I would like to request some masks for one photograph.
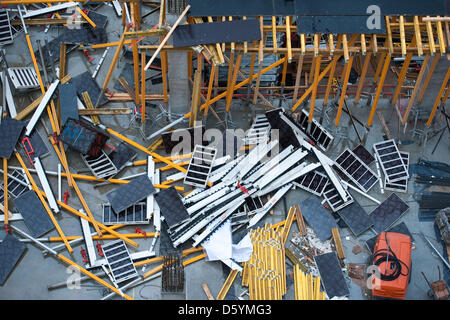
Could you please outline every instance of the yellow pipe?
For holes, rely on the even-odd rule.
[[[136,233],[122,234],[121,235],[126,237],[129,238],[147,238],[154,237],[155,233],[151,232],[153,233],[146,233],[145,237],[144,235],[140,233]],[[111,234],[105,235],[105,234],[101,236],[96,235],[91,237],[93,238],[91,239],[98,240],[104,240],[117,239],[118,237],[114,235],[109,235]],[[49,241],[52,242],[58,242],[62,241],[62,237],[49,237]],[[83,237],[81,236],[66,236],[67,240],[72,241],[78,239]]]
[[[116,288],[90,272],[64,256],[62,254],[58,254],[57,257],[59,258],[70,265],[74,266],[75,267],[80,271],[91,278],[104,286],[108,288],[120,296],[128,300],[133,300],[132,298],[127,295],[122,293]]]
[[[113,135],[117,138],[127,143],[140,150],[157,159],[178,170],[184,173],[188,172],[187,171],[186,169],[166,159],[158,154],[149,151],[144,147],[119,133],[109,128],[107,128],[107,132]]]
[[[84,10],[81,10],[77,5],[76,9],[82,16],[93,28],[97,28],[97,25],[82,11]]]

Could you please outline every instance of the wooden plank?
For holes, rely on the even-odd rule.
[[[345,72],[340,99],[336,117],[335,121],[335,125],[336,127],[339,125],[343,106],[346,95],[351,68],[353,63],[354,58],[352,55],[349,60],[345,68]]]
[[[216,70],[216,66],[214,65],[212,65],[210,74],[208,88],[206,100],[206,105],[204,111],[204,116],[206,117],[208,114],[210,103],[214,78]]]
[[[428,38],[428,45],[432,55],[434,55],[436,51],[435,46],[433,30],[432,25],[430,21],[426,21],[426,26]],[[429,18],[429,16],[426,17]]]
[[[272,29],[273,47],[273,51],[275,55],[277,52],[277,39],[276,22],[276,16],[272,16]]]
[[[390,133],[390,131],[387,125],[384,117],[380,111],[378,111],[376,112],[385,133],[388,140],[392,139],[392,137]]]
[[[286,16],[286,40],[288,52],[287,57],[288,55],[288,63],[291,63],[292,61],[292,55],[291,36],[291,32],[290,28],[291,24],[290,16]]]
[[[346,62],[349,60],[349,56],[348,45],[347,36],[348,35],[344,34],[342,36],[342,43],[344,51],[344,58]]]
[[[404,16],[401,15],[399,18],[400,39],[401,43],[402,56],[403,58],[406,54],[406,48],[405,31],[405,27]]]
[[[423,54],[423,46],[421,38],[421,33],[418,16],[414,16],[414,30],[416,42],[418,50],[418,56],[422,56]]]
[[[424,84],[421,89],[421,92],[417,100],[417,104],[421,102],[423,98],[427,88],[430,80],[431,80],[434,70],[441,56],[439,55],[435,55],[432,63],[429,70],[426,78]]]
[[[334,34],[329,34],[328,37],[329,42],[328,40],[329,45],[330,55],[333,55],[335,50],[333,35]]]
[[[87,92],[83,92],[82,95],[85,105],[88,110],[95,110],[94,106],[93,105],[88,92],[86,91]],[[91,115],[91,118],[94,124],[94,125],[98,125],[100,122],[99,118],[95,115]]]
[[[197,70],[194,77],[194,82],[192,92],[191,106],[191,110],[190,114],[191,114],[189,121],[189,126],[190,128],[194,127],[197,120],[198,109],[201,80],[201,73]]]
[[[428,53],[425,57],[424,61],[422,62],[422,66],[418,76],[412,93],[406,110],[403,116],[402,123],[402,125],[405,125],[412,107],[415,102],[416,95],[417,95],[421,85],[423,77],[427,68],[430,56]]]
[[[366,56],[364,60],[363,66],[359,81],[357,90],[355,95],[354,104],[358,104],[361,94],[362,90],[364,86],[365,78],[367,74],[369,64],[372,56],[372,52],[369,52]]]
[[[226,112],[229,112],[231,105],[234,89],[236,82],[240,66],[242,58],[242,54],[239,54],[236,61],[234,68],[232,79],[232,81],[228,90],[229,90],[226,100]]]
[[[283,230],[282,235],[281,243],[283,247],[285,246],[294,218],[296,213],[296,209],[295,207],[291,207],[289,210],[285,225]]]
[[[202,283],[202,288],[207,296],[209,300],[215,300],[211,293],[209,288],[206,283]]]
[[[317,97],[317,90],[319,81],[319,76],[321,60],[321,56],[319,56],[314,59],[316,59],[314,76],[314,80],[312,92],[308,122],[312,122],[314,114],[316,95]]]
[[[138,51],[137,40],[133,38],[132,45],[133,60],[134,78],[135,90],[136,104],[139,104],[139,55]]]
[[[301,55],[300,53],[297,64],[297,69],[295,83],[295,87],[292,100],[292,103],[295,103],[297,100],[300,83],[302,70],[304,58],[304,55]]]
[[[450,76],[450,69],[449,67],[445,77],[440,89],[440,90],[436,98],[431,112],[427,122],[426,125],[429,126],[430,126],[433,120],[438,107],[439,107],[439,103],[441,102],[441,98],[448,83]]]
[[[345,259],[345,252],[342,243],[339,231],[337,227],[333,228],[332,229],[333,241],[334,241],[339,259]]]
[[[238,273],[238,270],[231,270],[219,293],[216,299],[219,300],[224,300],[226,295],[228,292],[236,277]]]
[[[124,77],[120,77],[118,81],[120,84],[125,90],[128,94],[128,95],[132,97],[132,99],[136,105],[138,102],[138,100],[134,91],[128,83]]]
[[[306,226],[304,221],[303,216],[301,212],[300,207],[301,206],[297,205],[296,216],[296,221],[299,232],[301,236],[305,236],[307,233]]]
[[[369,128],[372,124],[375,113],[381,94],[386,76],[389,69],[389,67],[391,59],[391,55],[388,53],[386,57],[383,69],[381,74],[380,79],[374,101],[373,101],[371,110],[368,121]]]
[[[391,17],[387,16],[384,18],[386,19],[386,23],[387,39],[389,51],[390,54],[392,55],[394,51],[393,41],[392,36],[392,32],[390,22],[390,18]]]
[[[437,33],[439,41],[439,46],[441,54],[442,55],[446,53],[445,42],[443,32],[442,23],[441,21],[437,21],[436,23]]]
[[[131,114],[132,109],[128,108],[98,108],[96,109],[92,109],[78,110],[79,115],[87,115],[92,116],[101,115],[126,115]]]
[[[261,35],[261,39],[259,42],[258,57],[260,62],[262,62],[264,57],[263,46],[264,48],[264,34],[263,25],[264,25],[263,21],[263,17],[261,16],[259,17],[260,29]]]
[[[366,55],[367,50],[367,46],[365,36],[364,34],[361,34],[361,50],[363,55]]]
[[[141,95],[140,99],[141,109],[141,117],[143,122],[146,121],[146,77],[144,68],[145,64],[145,52],[142,52],[141,55]]]

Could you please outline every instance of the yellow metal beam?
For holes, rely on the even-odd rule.
[[[440,89],[440,90],[437,96],[430,115],[426,124],[427,126],[431,126],[431,124],[433,120],[438,107],[441,101],[442,94],[443,94],[446,87],[448,83],[450,76],[450,69],[449,67],[445,77]]]
[[[335,126],[337,127],[338,126],[340,122],[341,114],[343,107],[344,101],[346,97],[346,93],[348,85],[348,82],[353,61],[354,57],[352,55],[346,65],[345,70],[344,80],[343,81],[341,95],[336,117],[335,122]]]
[[[372,124],[375,113],[381,94],[386,76],[389,69],[389,67],[391,59],[391,54],[387,53],[383,68],[378,85],[374,101],[373,101],[371,110],[368,121],[369,128]]]

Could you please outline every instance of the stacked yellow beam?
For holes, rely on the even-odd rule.
[[[298,300],[325,300],[325,292],[320,292],[320,287],[321,277],[315,277],[311,274],[306,274],[300,270],[299,266],[295,264],[294,269],[294,277],[295,299]]]
[[[242,286],[249,286],[249,294],[250,300],[281,300],[286,291],[286,278],[285,255],[285,250],[283,244],[283,239],[282,228],[275,229],[268,225],[264,226],[266,227],[250,231],[250,235],[253,246],[253,252],[251,258],[245,264],[242,273]]]

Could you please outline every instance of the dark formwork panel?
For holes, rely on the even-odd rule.
[[[330,213],[325,209],[317,196],[313,195],[308,198],[300,203],[300,209],[302,214],[306,221],[311,227],[319,238],[323,241],[328,240],[332,235],[332,228],[338,227],[334,219]]]
[[[337,0],[333,1],[327,0],[316,0],[312,1],[298,0],[294,0],[295,11],[296,15],[365,15],[370,16],[373,11],[367,9],[374,5],[379,6],[383,20],[385,15],[445,15],[448,11],[448,0],[431,0],[427,1],[419,0],[360,0],[356,1],[348,0]]]
[[[18,209],[24,220],[25,224],[31,233],[33,237],[37,238],[54,229],[55,228],[46,210],[37,195],[32,189],[12,201]]]
[[[0,285],[3,285],[16,264],[21,257],[24,253],[26,249],[26,245],[22,242],[21,242],[15,237],[13,235],[7,234],[0,245]]]
[[[340,263],[337,256],[336,252],[324,253],[326,254],[316,255],[314,258],[315,261],[319,270],[323,286],[329,298],[346,296],[350,294],[349,290],[341,269]]]
[[[362,233],[370,228],[373,224],[373,223],[370,217],[360,205],[356,200],[353,203],[340,210],[337,212],[347,225],[355,236],[359,236]]]
[[[189,214],[184,206],[180,196],[173,186],[169,188],[161,190],[157,193],[154,196],[160,209],[162,215],[165,219],[165,221],[169,227],[169,228],[182,222],[189,218]]]
[[[369,29],[367,23],[368,16],[362,15],[356,15],[354,16],[300,16],[297,20],[297,34],[314,33],[331,33],[352,34],[356,33],[373,34],[383,34],[386,32],[385,27],[385,20],[380,18],[380,28]]]
[[[280,12],[284,12],[287,16],[288,12],[293,13],[294,6],[293,5],[293,1],[281,0],[229,0],[225,1],[209,0],[188,0],[185,2],[191,6],[189,13],[190,16],[198,17],[203,16],[254,16],[265,15],[270,16],[275,15],[274,2],[280,2],[279,9],[280,7]]]
[[[126,184],[122,185],[118,188],[111,192],[106,195],[114,211],[118,213],[144,199],[148,196],[156,192],[152,182],[146,175],[137,177],[130,182]]]
[[[108,100],[105,95],[106,94],[101,93],[101,89],[97,82],[91,77],[90,73],[86,71],[83,73],[72,78],[72,83],[76,88],[78,97],[81,97],[80,100],[84,102],[82,95],[83,92],[87,91],[92,102],[95,107],[95,105],[100,94],[101,94],[99,105],[100,106],[108,102]]]
[[[78,110],[77,95],[77,91],[74,85],[69,83],[59,85],[60,108],[61,116],[61,124],[63,125],[66,123],[67,119],[72,118],[77,120],[79,119]]]
[[[14,149],[25,126],[25,123],[21,121],[13,119],[9,116],[5,116],[2,120],[0,124],[0,157],[9,159],[13,153]]]
[[[392,224],[400,218],[404,212],[405,212],[410,208],[407,204],[394,193],[392,193],[387,199],[378,206],[375,210],[370,213],[370,216],[374,223],[373,227],[376,232],[380,233],[384,231],[389,228]]]
[[[181,25],[176,28],[173,34],[173,46],[176,47],[195,46],[193,45],[236,42],[261,40],[261,34],[259,25],[259,21],[254,19],[255,20],[240,20],[220,22]]]

